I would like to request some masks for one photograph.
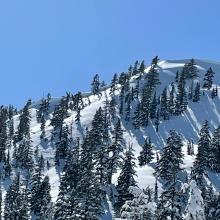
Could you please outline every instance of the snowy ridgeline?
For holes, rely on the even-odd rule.
[[[117,172],[113,172],[111,183],[103,184],[106,194],[103,204],[105,212],[100,215],[102,220],[115,219],[153,219],[156,215],[156,219],[207,219],[211,214],[206,212],[206,204],[207,197],[203,195],[205,191],[210,192],[217,197],[220,190],[220,176],[218,172],[208,168],[203,168],[202,174],[203,180],[199,180],[199,170],[197,179],[192,178],[191,173],[194,167],[197,159],[198,143],[201,138],[201,129],[207,119],[211,135],[220,124],[220,101],[218,96],[213,95],[220,84],[220,63],[201,60],[194,60],[198,76],[183,80],[188,104],[182,112],[173,112],[162,102],[163,98],[167,99],[165,104],[169,103],[172,88],[174,88],[173,93],[175,100],[178,94],[181,78],[181,73],[184,66],[190,60],[179,60],[177,61],[159,61],[154,67],[159,76],[160,83],[155,85],[156,103],[155,116],[147,118],[147,125],[134,123],[137,106],[144,94],[136,94],[137,98],[131,101],[126,101],[126,91],[124,94],[122,107],[122,93],[123,83],[116,83],[113,93],[111,86],[104,86],[97,94],[89,93],[81,94],[83,104],[80,108],[73,106],[71,97],[68,102],[69,107],[62,123],[63,127],[67,126],[70,132],[71,140],[79,140],[81,145],[86,138],[87,132],[95,128],[92,122],[99,108],[106,109],[106,102],[111,102],[112,98],[116,101],[114,116],[109,116],[107,132],[111,139],[110,143],[114,142],[114,130],[119,118],[123,132],[123,152],[119,153],[127,159],[132,158],[136,165],[134,169],[136,185],[130,187],[128,196],[120,205],[120,189],[116,187],[121,178],[121,168],[116,168]],[[49,104],[48,115],[43,119],[38,117],[41,101],[33,103],[29,110],[31,114],[30,129],[31,146],[34,154],[42,155],[44,162],[42,176],[49,176],[50,192],[53,208],[45,219],[65,219],[50,213],[58,213],[56,204],[59,200],[60,185],[63,167],[66,163],[60,152],[57,153],[57,145],[59,123],[53,121],[56,109],[62,100],[61,98],[51,98]],[[179,146],[183,145],[181,149],[182,157],[176,169],[169,171],[171,180],[175,175],[174,181],[171,185],[163,175],[157,164],[163,164],[162,158],[166,158],[164,148],[168,142],[171,146],[174,142],[166,140],[171,134],[171,129],[177,132],[171,136],[175,139],[176,133],[181,140]],[[139,93],[144,89],[147,75],[152,71],[152,66],[133,74],[128,81],[129,91],[137,88],[137,81],[139,84]],[[2,179],[3,200],[9,187],[14,178],[16,171],[20,170],[22,176],[26,175],[26,168],[20,167],[19,162],[12,170],[11,177]],[[152,146],[152,159],[140,165],[140,153],[146,143]],[[215,73],[211,88],[202,88],[204,83],[204,77],[210,67]],[[17,151],[22,140],[18,140],[10,149],[10,154],[14,164],[14,156]],[[19,133],[20,114],[13,116],[15,132]],[[175,195],[169,204],[170,199],[166,192],[167,187],[172,192],[180,191],[182,198]],[[72,213],[72,217],[67,219],[97,219],[95,218]],[[173,201],[175,196],[181,199],[177,202],[183,206],[178,209],[178,205]],[[195,93],[195,87],[200,84],[199,99]],[[179,153],[171,152],[171,161]],[[216,218],[209,217],[209,219],[220,219],[219,215],[215,213]],[[134,156],[127,153],[132,147]],[[32,219],[36,218],[35,214],[31,213]],[[164,91],[169,95],[163,97]],[[147,141],[149,137],[151,142]],[[215,209],[212,213],[217,212]],[[148,104],[152,103],[152,99]],[[128,178],[128,182],[132,180]],[[220,205],[216,203],[216,207]]]

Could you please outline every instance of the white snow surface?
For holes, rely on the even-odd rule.
[[[183,151],[185,155],[183,168],[184,167],[188,173],[190,171],[195,157],[186,155],[186,146],[187,140],[193,139],[196,143],[198,139],[198,133],[201,126],[206,118],[209,122],[211,131],[220,124],[220,102],[219,98],[211,99],[209,91],[205,91],[205,95],[201,97],[201,101],[198,103],[194,103],[190,102],[186,112],[180,116],[176,116],[167,121],[162,122],[159,127],[159,132],[157,133],[154,126],[150,124],[147,128],[142,128],[139,130],[134,130],[130,124],[121,119],[125,131],[124,136],[127,145],[132,144],[134,148],[136,158],[138,156],[145,137],[149,136],[155,147],[155,151],[161,151],[165,145],[166,139],[171,129],[175,129],[177,132],[181,133],[185,144]],[[40,124],[37,123],[35,115],[39,102],[35,102],[32,106],[31,111],[32,115],[31,130],[31,138],[33,142],[33,150],[38,146],[46,161],[47,159],[51,164],[51,168],[45,172],[50,178],[52,199],[55,203],[58,194],[60,177],[57,172],[53,163],[54,153],[55,149],[51,144],[45,145],[40,138]],[[101,98],[86,92],[84,96],[89,96],[92,104],[87,106],[81,112],[81,124],[79,127],[73,122],[72,129],[72,134],[74,138],[78,137],[82,138],[87,127],[90,127],[90,124],[96,111],[99,107],[104,105],[106,98],[110,99],[109,89],[107,88],[102,94]],[[160,79],[162,83],[157,89],[160,93],[164,87],[170,85],[174,80],[177,70],[181,71],[181,69],[187,60],[168,60],[166,61],[160,61],[159,64]],[[155,172],[153,164],[156,160],[156,157],[152,163],[152,164],[140,168],[137,163],[137,175],[136,179],[140,188],[143,189],[149,186],[154,189],[155,178],[153,174]],[[220,63],[216,62],[196,59],[195,61],[199,70],[200,81],[202,80],[206,70],[210,67],[215,71],[214,83],[219,87],[220,85]],[[210,175],[209,179],[218,190],[220,190],[220,175]],[[70,126],[74,120],[76,112],[72,111],[69,111],[69,117],[65,119],[65,123]],[[46,136],[49,140],[53,129],[50,125],[50,120],[48,120],[46,124]],[[60,98],[52,98],[52,105],[59,103]],[[113,183],[117,183],[117,178],[118,174],[116,174],[113,179]],[[14,117],[16,127],[18,123],[18,116]],[[193,183],[191,185],[191,190],[195,190]],[[150,68],[146,68],[146,75],[149,69]],[[192,204],[194,202],[192,197],[191,202]],[[159,184],[159,190],[161,187],[159,182]],[[196,196],[200,196],[198,192]]]

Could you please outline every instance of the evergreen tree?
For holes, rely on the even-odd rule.
[[[117,82],[118,84],[118,75],[115,73],[111,82],[111,86],[110,91],[113,95],[115,93]]]
[[[108,183],[111,184],[112,180],[112,176],[117,170],[121,165],[121,161],[122,157],[121,153],[122,153],[125,146],[125,143],[123,137],[123,131],[121,127],[121,123],[119,118],[117,122],[115,125],[113,132],[112,140],[112,144],[110,145],[109,146],[108,150],[110,157],[109,156],[108,169]]]
[[[185,79],[184,72],[181,72],[181,73],[178,84],[178,89],[175,105],[175,113],[178,115],[182,113],[186,110],[187,106],[187,98],[185,88]]]
[[[169,115],[168,102],[167,93],[167,89],[166,86],[162,93],[161,98],[160,106],[161,104],[160,111],[160,116],[163,117],[164,120],[168,120],[169,119]]]
[[[201,84],[197,83],[195,89],[193,97],[193,102],[198,102],[200,99],[201,93],[200,89],[200,85]]]
[[[133,123],[132,123],[135,129],[139,129],[141,124],[141,103],[140,105],[139,101],[137,105],[132,119],[133,119]]]
[[[146,138],[143,146],[142,147],[142,151],[140,152],[140,156],[138,157],[139,163],[139,164],[141,167],[148,164],[153,160],[154,156],[152,142],[151,144],[150,138]]]
[[[205,121],[205,122],[202,127],[199,134],[200,137],[198,143],[198,152],[194,163],[192,172],[193,178],[201,182],[199,183],[202,184],[201,180],[206,169],[208,164],[208,157],[210,150],[209,151],[211,144],[211,137],[209,132],[209,128],[208,121]]]
[[[29,136],[30,128],[30,123],[31,117],[29,109],[30,109],[31,104],[31,100],[28,100],[28,101],[24,107],[19,117],[19,122],[17,134],[17,141],[21,141],[23,137],[25,137]]]
[[[212,139],[208,153],[208,166],[211,170],[219,172],[220,170],[220,127],[218,127],[218,128],[214,130]]]
[[[129,146],[129,148],[126,152],[124,158],[124,163],[123,163],[121,172],[118,179],[118,183],[117,188],[116,186],[119,195],[118,197],[118,201],[117,206],[121,207],[127,199],[128,200],[129,200],[133,198],[133,195],[129,192],[129,188],[133,186],[136,186],[136,182],[134,178],[134,177],[136,174],[135,170],[135,166],[133,150],[131,146]]]
[[[91,86],[92,84],[92,92],[94,95],[98,95],[100,91],[100,83],[99,76],[97,73],[94,77]]]
[[[11,161],[10,156],[10,152],[9,149],[6,157],[6,160],[4,164],[4,177],[6,178],[10,178],[12,170]]]
[[[182,212],[181,208],[182,204],[181,205],[182,195],[180,189],[179,179],[180,177],[179,175],[182,169],[181,169],[180,165],[183,164],[183,159],[182,148],[183,144],[180,136],[173,130],[171,130],[170,135],[167,139],[167,143],[165,147],[156,169],[157,171],[157,176],[162,178],[165,182],[165,187],[163,192],[160,197],[157,208],[156,213],[156,219],[158,220],[169,219],[173,220],[182,219]]]
[[[194,59],[192,59],[184,65],[183,69],[184,75],[186,79],[193,79],[198,77],[198,72],[199,72]]]
[[[160,118],[160,113],[158,108],[157,110],[155,122],[156,132],[160,131],[159,130]]]
[[[160,177],[163,179],[168,180],[173,177],[173,173],[175,172],[175,174],[179,172],[181,170],[180,165],[183,164],[183,160],[182,147],[183,145],[182,140],[180,136],[175,130],[171,130],[168,139],[167,137],[167,142],[165,147],[164,148],[162,155],[159,161],[156,169],[157,173],[156,173],[158,177]]]
[[[213,80],[215,72],[213,71],[211,67],[207,70],[207,71],[204,77],[204,81],[203,79],[204,83],[203,84],[203,88],[205,88],[209,90],[211,89],[213,82]]]
[[[175,102],[174,97],[175,99],[174,95],[175,91],[175,87],[173,83],[171,86],[171,90],[169,94],[168,106],[169,110],[169,114],[172,115],[175,113]]]
[[[152,100],[150,106],[151,104],[150,109],[150,118],[153,119],[156,117],[157,105],[157,103],[156,92],[155,92]]]
[[[32,142],[30,138],[31,137],[25,137],[27,138],[23,138],[22,141],[20,141],[16,154],[16,159],[15,157],[16,163],[20,168],[28,169],[26,170],[30,171],[33,167],[33,153],[31,143]]]
[[[56,162],[58,166],[59,164],[59,160],[61,159],[65,159],[67,155],[68,149],[70,148],[71,142],[72,140],[70,136],[70,132],[68,127],[67,125],[63,127],[61,135],[60,140],[57,141],[55,145],[56,146],[55,159]]]
[[[151,66],[157,66],[158,64],[159,59],[158,56],[156,56],[152,59]]]
[[[15,178],[7,191],[4,202],[5,205],[4,210],[4,219],[19,219],[26,220],[30,219],[29,216],[28,202],[27,189],[22,186],[20,179],[20,174],[17,174],[17,176]]]

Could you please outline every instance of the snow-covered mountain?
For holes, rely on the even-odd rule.
[[[71,132],[71,138],[75,141],[78,137],[81,144],[86,137],[87,131],[91,129],[94,116],[99,108],[105,109],[106,105],[106,101],[110,102],[114,98],[116,102],[116,117],[120,119],[123,131],[123,137],[125,142],[124,153],[131,145],[134,150],[136,176],[134,177],[137,182],[137,186],[132,188],[133,202],[126,201],[121,210],[121,215],[114,207],[114,202],[111,196],[114,192],[117,194],[115,187],[117,185],[121,170],[113,174],[112,185],[105,186],[106,192],[104,207],[104,213],[99,218],[104,220],[113,219],[151,219],[149,213],[149,218],[143,217],[141,213],[147,210],[153,215],[158,205],[153,199],[148,201],[149,198],[146,189],[152,189],[152,194],[154,193],[156,181],[158,185],[158,201],[165,188],[163,180],[155,174],[157,163],[161,158],[163,150],[165,146],[171,130],[175,130],[181,137],[183,144],[182,150],[183,156],[183,161],[181,175],[182,180],[181,185],[181,189],[185,196],[183,202],[184,210],[181,214],[181,218],[173,217],[175,218],[165,217],[156,219],[208,219],[206,215],[205,201],[202,189],[196,180],[192,179],[191,173],[197,154],[197,147],[200,136],[200,131],[206,119],[209,125],[211,136],[216,128],[220,125],[220,100],[218,96],[214,97],[212,95],[213,89],[218,89],[220,85],[220,63],[206,60],[194,59],[198,72],[198,77],[185,80],[185,89],[187,93],[188,104],[186,110],[180,114],[169,115],[169,119],[165,120],[160,116],[159,121],[158,132],[155,125],[155,118],[149,120],[148,126],[141,126],[137,129],[134,128],[132,121],[137,104],[142,97],[140,94],[138,99],[130,101],[130,119],[127,121],[125,117],[127,104],[125,100],[123,113],[120,115],[121,84],[117,82],[115,91],[113,94],[110,86],[104,86],[100,89],[98,94],[88,93],[82,93],[83,106],[80,110],[80,114],[76,110],[72,105],[75,96],[69,95],[67,113],[62,124],[68,127]],[[44,176],[48,175],[51,188],[50,193],[54,207],[52,211],[56,210],[55,204],[58,198],[60,187],[60,181],[65,160],[61,160],[59,165],[55,164],[56,144],[56,138],[55,129],[51,122],[57,107],[63,98],[51,98],[49,104],[48,114],[45,118],[45,133],[42,139],[42,121],[36,120],[42,101],[33,102],[29,108],[31,114],[30,125],[30,135],[32,151],[42,155],[45,162],[45,166],[42,172]],[[181,74],[185,64],[190,62],[190,60],[164,60],[157,63],[155,69],[159,74],[160,84],[156,85],[155,89],[158,101],[166,86],[168,94],[171,90],[173,84],[175,88],[175,98],[178,92],[178,79],[175,78],[177,73]],[[211,188],[216,196],[220,191],[220,173],[207,168],[204,177],[205,187],[207,191]],[[138,158],[147,137],[149,137],[153,145],[153,160],[149,163],[141,167],[138,165]],[[141,92],[147,79],[146,78],[153,66],[145,67],[145,71],[130,75],[129,82],[129,91],[137,85],[137,80],[140,83],[139,92]],[[2,184],[3,200],[12,181],[16,177],[16,172],[20,171],[22,176],[26,175],[27,171],[19,166],[12,168],[12,172],[10,178],[2,178]],[[194,86],[199,82],[201,86],[201,93],[200,100],[194,102],[188,98],[188,93],[190,93],[192,81]],[[202,88],[205,75],[210,66],[215,73],[213,80],[212,89]],[[19,144],[22,140],[10,145],[11,165],[14,161],[13,154],[19,148]],[[15,135],[18,130],[22,112],[13,116]],[[112,139],[113,133],[115,122],[110,116],[109,120],[108,131]],[[194,153],[189,154],[188,150],[189,146],[193,141]],[[95,219],[97,218],[78,216],[71,219]],[[80,115],[80,122],[76,122],[77,114]],[[59,219],[51,216],[43,219]],[[145,201],[140,206],[140,199]],[[32,213],[32,220],[37,217]],[[216,202],[216,209],[217,209],[220,204]],[[219,219],[218,217],[214,218],[210,217],[209,219]],[[157,104],[158,108],[160,108],[161,103]],[[136,212],[136,218],[132,215]],[[135,204],[138,204],[135,211]]]

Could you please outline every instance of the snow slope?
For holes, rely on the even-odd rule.
[[[176,116],[167,121],[163,121],[160,125],[158,134],[156,131],[155,127],[151,125],[146,128],[142,128],[139,130],[134,130],[130,123],[126,123],[122,118],[121,120],[125,131],[124,136],[127,145],[132,144],[135,150],[135,155],[138,156],[145,137],[150,136],[152,141],[155,146],[155,151],[160,151],[164,146],[167,137],[170,130],[174,129],[183,135],[185,145],[183,150],[185,155],[183,168],[184,167],[188,173],[193,165],[194,156],[186,155],[186,144],[188,140],[192,139],[196,142],[198,138],[198,132],[205,119],[209,121],[211,130],[217,127],[220,123],[220,102],[219,98],[212,99],[209,92],[207,90],[199,103],[189,103],[189,105],[186,112],[180,116]],[[60,175],[55,168],[53,160],[55,148],[50,143],[47,145],[40,140],[40,124],[38,124],[35,117],[39,102],[34,102],[31,109],[32,114],[31,131],[31,138],[33,142],[33,148],[38,146],[40,151],[43,153],[44,158],[50,162],[50,169],[44,172],[49,175],[52,190],[51,194],[54,202],[56,199],[58,194]],[[92,104],[87,106],[81,111],[81,125],[78,127],[74,121],[76,113],[73,111],[69,111],[69,117],[64,121],[68,126],[72,125],[72,134],[74,138],[80,137],[81,139],[85,133],[86,128],[89,127],[94,114],[99,107],[104,105],[105,100],[110,98],[109,89],[107,86],[100,97],[86,93],[84,95],[84,100],[89,96]],[[188,60],[167,60],[165,61],[160,61],[159,64],[160,79],[162,83],[157,89],[159,94],[165,86],[169,86],[174,80],[177,71],[180,71],[183,66]],[[138,186],[143,189],[149,186],[154,188],[155,178],[153,174],[156,157],[150,166],[141,167],[137,166],[137,176]],[[206,70],[210,67],[215,71],[214,83],[220,88],[220,63],[211,61],[201,60],[195,60],[196,63],[199,70],[199,80],[202,80]],[[211,173],[209,175],[209,179],[218,190],[220,190],[220,175]],[[53,129],[50,125],[50,119],[46,123],[46,136],[49,140]],[[51,103],[53,107],[60,102],[60,98],[53,98]],[[104,219],[112,219],[110,211],[108,211]],[[15,116],[15,125],[18,125],[18,116]],[[116,174],[112,180],[116,183],[118,174]],[[149,69],[150,68],[146,68],[146,75]]]

